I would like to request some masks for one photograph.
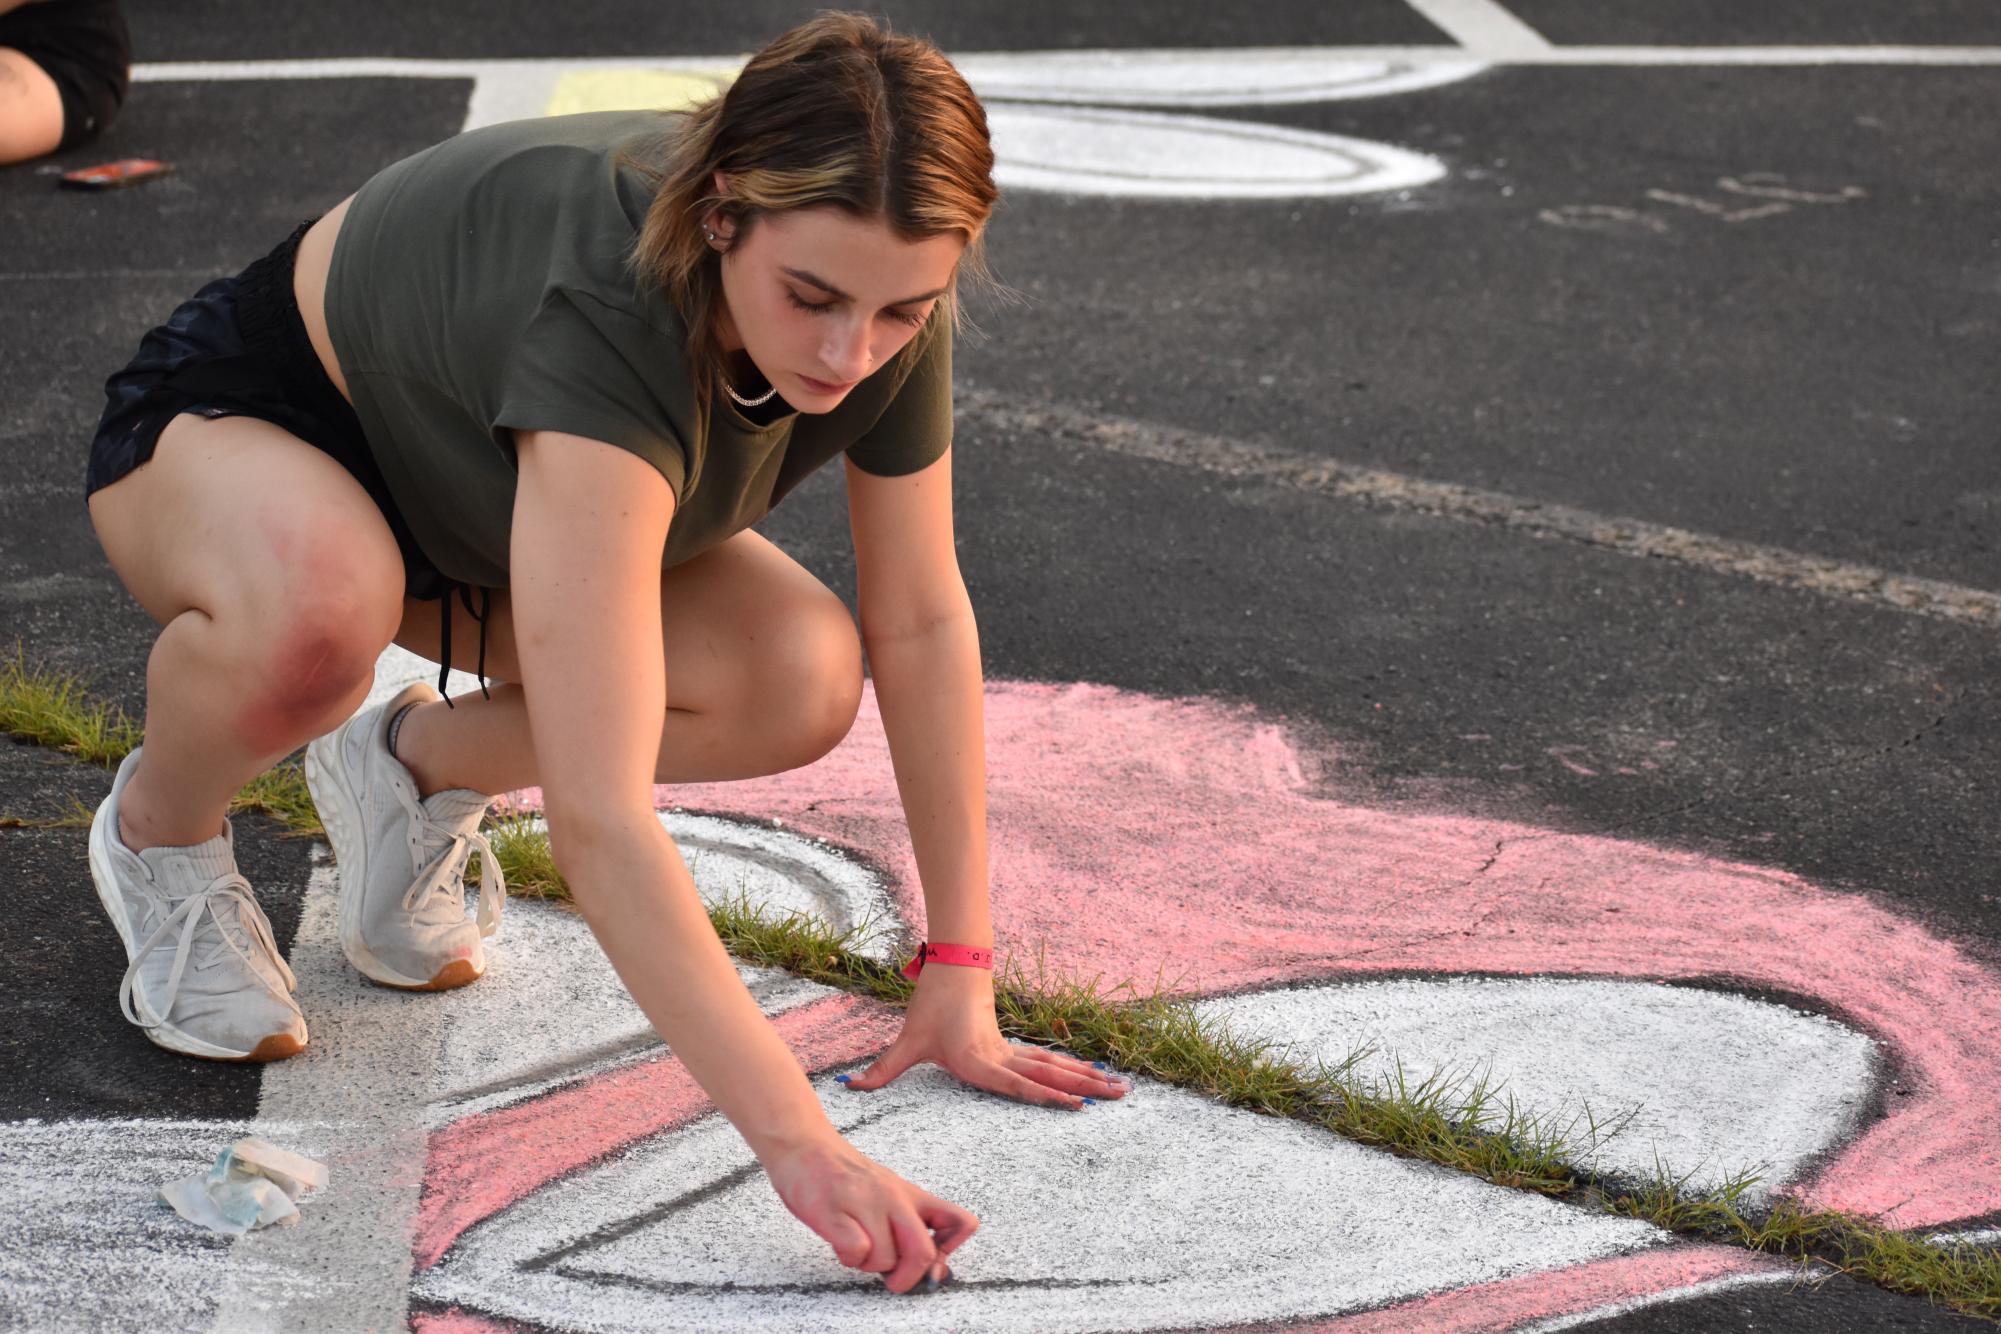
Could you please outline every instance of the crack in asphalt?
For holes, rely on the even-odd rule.
[[[1491,902],[1468,923],[1458,926],[1413,937],[1406,937],[1346,955],[1343,961],[1362,959],[1391,950],[1401,950],[1448,937],[1475,934],[1495,916],[1518,899],[1519,894],[1504,894]],[[1446,892],[1454,892],[1472,888],[1501,858],[1508,844],[1532,841],[1545,835],[1525,835],[1496,838],[1493,853],[1468,876]],[[1539,889],[1548,880],[1544,878],[1535,886]]]

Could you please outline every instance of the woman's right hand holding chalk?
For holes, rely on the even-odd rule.
[[[830,1245],[844,1266],[881,1274],[888,1289],[903,1294],[922,1284],[931,1288],[951,1277],[946,1257],[973,1234],[980,1224],[971,1212],[927,1193],[859,1152],[843,1138],[832,1134],[766,1153],[761,1159],[772,1185],[789,1211]]]

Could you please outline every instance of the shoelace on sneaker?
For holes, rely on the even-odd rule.
[[[505,897],[505,877],[489,840],[477,828],[466,830],[433,819],[419,807],[411,811],[421,853],[438,847],[438,854],[426,863],[403,900],[403,909],[414,914],[420,911],[434,895],[445,895],[462,913],[463,871],[469,868],[472,856],[476,854],[482,859],[477,917],[481,937],[491,937],[499,928]]]
[[[233,871],[209,882],[206,886],[185,896],[136,950],[121,983],[120,1002],[123,1015],[133,1024],[150,1029],[168,1020],[205,912],[214,922],[223,945],[235,953],[256,973],[256,962],[238,943],[231,926],[247,932],[254,945],[261,946],[266,958],[276,966],[288,990],[296,985],[296,978],[277,949],[267,918],[256,902],[247,878]],[[163,998],[148,998],[157,1005],[156,1023],[148,1023],[137,1014],[134,1000],[140,972],[150,953],[178,929],[179,935]],[[219,949],[211,949],[196,966],[205,967],[219,956]],[[224,909],[233,909],[233,921],[224,918]],[[156,912],[162,899],[154,897]]]

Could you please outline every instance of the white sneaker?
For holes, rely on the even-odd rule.
[[[139,762],[142,749],[135,749],[120,765],[111,792],[98,809],[90,831],[88,861],[97,892],[126,949],[129,964],[120,986],[121,1011],[157,1045],[195,1056],[224,1061],[268,1061],[296,1055],[309,1040],[303,1016],[289,993],[297,983],[277,950],[269,923],[234,860],[232,827],[225,818],[223,834],[198,845],[149,848],[135,854],[122,841],[118,821],[119,801]]]
[[[308,747],[304,764],[310,790],[335,851],[340,887],[339,934],[348,958],[364,975],[381,984],[402,989],[441,990],[469,984],[486,971],[483,939],[498,932],[504,900],[504,879],[493,850],[478,828],[492,798],[467,789],[448,789],[420,799],[414,776],[387,749],[388,724],[405,705],[438,700],[435,689],[415,682],[385,704],[363,712]],[[464,873],[475,851],[483,858],[477,921],[467,919]]]

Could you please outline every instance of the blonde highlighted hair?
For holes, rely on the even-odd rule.
[[[686,322],[693,382],[705,406],[722,371],[720,256],[703,234],[711,215],[725,223],[731,241],[740,240],[760,216],[815,205],[835,205],[860,218],[881,220],[906,241],[957,232],[967,242],[958,270],[984,282],[983,233],[998,193],[992,179],[993,157],[984,110],[967,83],[936,46],[922,39],[897,36],[866,15],[828,11],[782,34],[756,54],[724,93],[689,112],[676,131],[632,256],[636,268],[664,288]],[[941,301],[945,319],[961,320],[955,285]],[[715,192],[718,172],[729,180],[727,196]]]

